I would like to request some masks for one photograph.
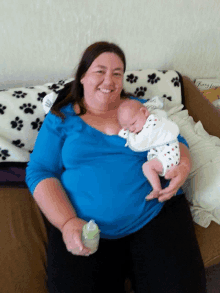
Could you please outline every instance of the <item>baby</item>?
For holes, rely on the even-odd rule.
[[[177,138],[179,134],[179,127],[173,122],[166,118],[166,114],[165,111],[159,110],[162,112],[156,112],[156,114],[150,113],[146,107],[140,102],[136,100],[128,99],[122,102],[118,110],[118,121],[123,129],[119,132],[119,136],[127,139],[127,142],[125,146],[129,146],[133,151],[140,152],[149,150],[147,157],[148,161],[143,164],[142,168],[144,174],[152,186],[153,190],[148,197],[153,198],[157,197],[161,188],[160,180],[158,175],[164,176],[170,168],[179,163],[180,159],[179,144]],[[165,114],[161,114],[163,111]]]

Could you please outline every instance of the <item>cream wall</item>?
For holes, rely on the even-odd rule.
[[[119,44],[125,52],[127,59],[127,70],[146,68],[174,69],[192,78],[199,77],[213,77],[220,78],[220,0],[70,0],[0,0],[0,23],[1,27],[0,64],[0,89],[17,86],[26,86],[35,85],[70,77],[81,56],[82,51],[91,43],[101,40],[107,40]]]

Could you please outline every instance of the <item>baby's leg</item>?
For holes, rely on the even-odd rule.
[[[159,192],[162,188],[161,187],[159,176],[163,171],[163,167],[161,162],[156,158],[153,159],[143,164],[142,169],[144,174],[151,184],[152,185],[153,191],[146,197],[148,197],[147,200],[154,199],[152,198],[156,198],[159,196]]]

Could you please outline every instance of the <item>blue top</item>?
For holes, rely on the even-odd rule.
[[[76,116],[71,103],[67,106],[63,107],[62,111],[66,117],[64,122],[58,117],[49,112],[45,119],[37,138],[34,149],[26,170],[26,182],[32,194],[38,183],[44,179],[54,177],[58,178],[61,182],[75,210],[78,217],[87,221],[94,219],[101,231],[100,237],[105,238],[114,239],[123,237],[140,229],[153,218],[158,215],[164,204],[155,199],[147,202],[144,198],[149,194],[152,189],[150,184],[143,174],[142,169],[143,162],[146,162],[147,152],[134,152],[125,146],[125,139],[115,135],[107,135],[85,123],[79,116]],[[161,178],[162,188],[169,185],[169,181]],[[184,138],[179,135],[178,140],[188,146]],[[182,190],[180,189],[177,194],[181,194]],[[139,100],[143,103],[147,100]]]

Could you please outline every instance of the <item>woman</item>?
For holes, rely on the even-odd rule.
[[[151,292],[205,292],[205,279],[204,268],[194,231],[190,210],[180,187],[185,181],[189,173],[191,163],[186,141],[179,135],[178,139],[180,144],[180,164],[169,171],[166,176],[166,180],[161,183],[163,188],[158,198],[147,202],[144,197],[152,191],[151,186],[144,176],[141,167],[147,158],[147,152],[136,153],[124,147],[125,140],[117,135],[120,129],[117,117],[117,110],[123,99],[133,98],[123,91],[123,77],[126,67],[125,55],[117,45],[105,42],[99,42],[87,47],[79,64],[71,90],[63,99],[63,94],[46,118],[39,133],[27,170],[26,181],[37,203],[53,226],[50,231],[48,253],[48,284],[49,292],[77,292],[123,292],[125,277],[129,274],[136,293]],[[98,251],[90,256],[90,250],[84,246],[81,240],[82,226],[93,218],[102,232]]]

